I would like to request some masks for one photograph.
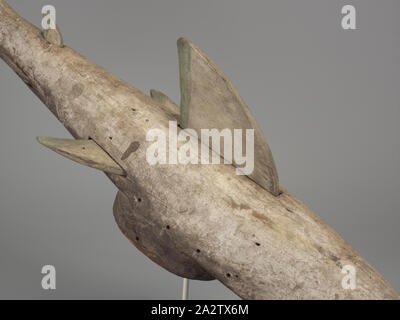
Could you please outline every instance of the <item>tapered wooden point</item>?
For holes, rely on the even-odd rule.
[[[38,142],[59,154],[64,156],[67,158],[84,165],[109,173],[120,175],[125,175],[124,171],[103,149],[92,140],[61,139],[48,137],[37,137]]]

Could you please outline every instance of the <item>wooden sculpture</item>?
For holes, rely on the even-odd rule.
[[[114,205],[114,216],[121,231],[138,249],[155,262],[176,275],[190,279],[207,280],[217,279],[243,299],[398,299],[399,295],[355,250],[317,216],[279,185],[276,169],[269,147],[250,111],[234,87],[210,58],[192,43],[185,39],[178,40],[180,66],[181,106],[177,106],[166,96],[155,90],[148,96],[64,45],[58,29],[45,33],[35,27],[16,14],[4,1],[0,0],[0,56],[42,101],[74,137],[70,140],[38,137],[40,143],[65,156],[86,165],[104,171],[118,189]],[[168,132],[169,121],[179,120],[179,131],[188,128],[198,131],[203,128],[231,128],[254,129],[255,155],[254,172],[248,176],[236,174],[237,163],[230,165],[172,164],[150,165],[146,160],[147,141],[146,134],[152,127]],[[355,266],[356,274],[356,288],[350,289],[342,287],[343,269],[347,265]]]

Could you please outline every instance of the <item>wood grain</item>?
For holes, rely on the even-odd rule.
[[[277,171],[272,154],[265,138],[254,117],[236,89],[216,64],[196,45],[184,38],[180,38],[177,43],[180,63],[181,107],[181,125],[185,128],[195,129],[200,137],[201,129],[216,129],[220,131],[226,128],[231,130],[238,129],[254,129],[254,171],[248,176],[253,180],[275,196],[279,194],[279,184]],[[243,136],[242,142],[243,150],[246,150],[246,140]],[[222,144],[220,150],[213,150],[220,154],[225,154]],[[233,157],[233,165],[240,168],[242,166],[237,164]]]
[[[38,142],[59,154],[74,161],[87,166],[109,173],[121,175],[125,175],[124,170],[102,149],[92,140],[85,140],[63,139],[44,137],[37,137]]]
[[[126,176],[106,174],[119,189],[114,208],[117,223],[129,240],[152,260],[174,273],[209,279],[216,278],[243,299],[399,299],[399,295],[349,244],[297,199],[281,187],[279,196],[273,195],[245,176],[237,176],[232,165],[149,165],[146,159],[146,150],[150,143],[145,139],[148,129],[157,128],[168,133],[168,122],[177,115],[169,109],[66,46],[61,47],[45,42],[39,30],[24,20],[0,0],[0,56],[47,106],[76,139],[93,139],[125,172]],[[343,265],[354,265],[357,272],[356,290],[346,290],[341,286]],[[122,157],[134,141],[140,143],[128,158]]]

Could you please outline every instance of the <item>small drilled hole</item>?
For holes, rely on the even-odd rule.
[[[139,241],[139,237],[136,237],[136,241]]]
[[[199,253],[201,252],[200,249],[196,249],[196,252]]]
[[[140,202],[143,200],[140,198],[137,199],[139,203]]]
[[[168,229],[169,231],[170,227],[169,224],[168,226],[167,224],[166,229]]]
[[[112,140],[113,139],[110,135],[109,139]]]
[[[230,275],[232,274],[228,273],[225,275],[229,278],[232,276]]]
[[[260,246],[260,243],[256,242],[255,243],[256,246]]]
[[[135,108],[131,108],[131,109],[134,113],[136,110]]]

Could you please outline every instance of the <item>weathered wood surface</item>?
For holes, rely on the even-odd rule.
[[[277,171],[271,151],[263,134],[251,112],[235,88],[216,64],[196,45],[184,38],[179,38],[178,44],[181,96],[181,115],[180,120],[182,128],[191,128],[197,131],[199,137],[201,129],[214,128],[220,130],[227,129],[254,129],[254,171],[248,176],[253,180],[275,196],[279,194],[279,184]],[[224,149],[222,144],[221,149],[216,151],[224,155]],[[246,141],[243,137],[242,145],[244,150],[246,147]],[[233,161],[233,166],[241,167]]]
[[[56,23],[56,28],[54,29],[47,29],[42,31],[41,33],[44,38],[48,43],[62,47],[64,46],[63,39],[61,32],[58,25]],[[43,18],[45,15],[46,14],[42,14]]]
[[[179,120],[179,107],[167,96],[161,92],[154,89],[151,89],[150,92],[150,96],[156,101],[160,104],[166,107],[170,110],[170,112],[176,115],[177,116],[173,119]]]
[[[56,152],[74,161],[87,166],[109,173],[120,175],[125,175],[125,173],[121,167],[102,149],[92,140],[83,140],[61,139],[46,137],[37,137],[38,142]]]
[[[220,165],[164,165],[150,166],[146,160],[146,133],[151,128],[159,128],[167,132],[169,120],[177,116],[172,111],[77,53],[66,46],[62,48],[45,42],[37,29],[14,13],[4,2],[0,0],[0,56],[22,79],[77,139],[92,139],[115,160],[126,173],[126,177],[108,174],[119,190],[114,207],[114,213],[118,225],[131,242],[149,257],[172,272],[194,278],[217,279],[241,297],[247,299],[398,299],[399,295],[349,244],[299,201],[282,188],[280,196],[274,196],[245,176],[236,176],[234,166]],[[357,270],[357,286],[355,290],[342,289],[342,266],[352,264]],[[137,149],[127,156],[126,152],[134,143]],[[176,261],[188,262],[184,266]]]

